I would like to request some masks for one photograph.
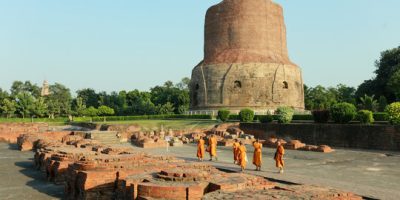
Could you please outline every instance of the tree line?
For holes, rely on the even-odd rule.
[[[350,103],[361,109],[373,111],[384,111],[387,105],[393,102],[400,101],[400,47],[390,49],[382,52],[380,59],[375,62],[376,69],[374,72],[374,77],[368,80],[366,80],[360,85],[357,88],[351,87],[341,84],[335,87],[324,87],[319,85],[315,87],[307,87],[305,84],[305,106],[307,110],[329,110],[333,104],[343,102]]]
[[[89,88],[81,89],[76,92],[76,97],[72,97],[70,89],[60,83],[56,83],[49,86],[50,95],[42,97],[40,87],[28,81],[23,82],[19,81],[15,81],[12,85],[9,91],[0,89],[0,112],[3,117],[49,117],[51,118],[63,116],[101,116],[110,115],[127,116],[131,115],[178,114],[182,114],[189,109],[189,104],[190,100],[189,95],[189,78],[183,78],[179,83],[175,84],[169,80],[160,86],[156,86],[147,91],[141,91],[137,90],[113,92],[109,93],[105,92],[97,92],[93,89]],[[304,86],[305,102],[305,106],[307,110],[329,110],[334,104],[343,102],[352,104],[360,109],[374,111],[384,111],[387,104],[400,100],[400,47],[382,51],[380,59],[375,62],[376,69],[373,78],[365,81],[356,88],[340,84],[335,87],[324,87],[320,85],[313,87]]]
[[[137,115],[172,114],[181,114],[189,109],[189,78],[183,78],[180,83],[175,84],[169,80],[160,86],[156,86],[147,91],[140,91],[136,89],[131,91],[123,91],[107,93],[108,92],[97,92],[93,89],[89,88],[81,89],[76,92],[76,97],[72,97],[70,89],[59,83],[49,85],[49,94],[45,96],[41,96],[41,89],[38,85],[33,84],[29,81],[14,81],[9,91],[4,90],[0,88],[0,112],[3,117],[47,117],[52,118],[70,116],[99,116],[116,115],[120,116]]]

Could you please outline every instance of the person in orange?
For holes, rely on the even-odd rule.
[[[212,158],[215,157],[215,160],[218,160],[217,155],[216,148],[217,150],[217,140],[215,136],[216,135],[211,135],[211,136],[208,141],[208,151],[210,155],[210,161],[212,161]]]
[[[240,143],[238,157],[238,165],[242,166],[241,167],[241,171],[244,171],[246,167],[247,161],[246,147],[245,146],[241,140]]]
[[[276,163],[276,167],[279,168],[279,173],[283,173],[284,171],[283,172],[284,165],[283,156],[285,153],[285,151],[283,146],[278,140],[277,144],[277,148],[274,159],[275,159]]]
[[[256,167],[256,171],[261,171],[262,159],[262,143],[259,142],[259,139],[257,139],[253,144],[254,149],[253,158],[253,163]]]
[[[203,136],[201,136],[198,142],[197,149],[197,156],[199,161],[203,161],[205,152],[205,148],[204,146],[205,142],[203,138]]]
[[[239,147],[240,145],[237,139],[235,139],[233,145],[233,150],[234,164],[236,164],[238,160]]]

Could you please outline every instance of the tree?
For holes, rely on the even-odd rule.
[[[356,100],[355,95],[356,89],[352,87],[347,86],[343,84],[338,84],[336,88],[337,92],[337,101],[340,102],[345,102],[349,103],[356,104]]]
[[[191,80],[189,79],[191,78],[185,77],[183,78],[182,78],[181,82],[180,82],[177,84],[176,85],[177,88],[181,90],[189,91],[189,85]]]
[[[34,115],[38,117],[43,117],[46,113],[48,111],[47,108],[48,108],[45,102],[44,98],[41,97],[37,99],[33,102],[33,107],[32,105],[31,110],[32,108],[31,113]]]
[[[387,100],[384,96],[380,96],[379,100],[378,103],[379,101],[379,106],[378,110],[379,112],[383,112],[387,106]]]
[[[0,107],[3,113],[6,114],[7,118],[10,118],[16,111],[16,102],[14,100],[4,99],[2,103],[2,106]]]
[[[360,98],[361,104],[359,106],[360,108],[365,110],[376,111],[377,107],[378,107],[378,103],[376,99],[375,100],[374,95],[370,96],[366,95],[363,95],[365,96]]]
[[[78,90],[77,93],[77,97],[78,97],[82,98],[85,105],[89,107],[91,106],[96,107],[100,106],[99,105],[99,96],[96,92],[96,91],[90,88],[85,88],[87,89]]]
[[[137,90],[129,91],[126,95],[126,101],[129,108],[129,114],[135,115],[154,114],[155,114],[156,108],[154,104],[151,99],[152,98],[152,94],[148,92],[141,92]]]
[[[20,93],[25,92],[31,94],[33,97],[38,98],[40,97],[40,88],[35,84],[33,84],[29,81],[25,81],[24,83],[20,81],[14,81],[12,85],[10,90],[11,92],[11,96],[15,97]]]
[[[104,123],[106,120],[106,116],[113,115],[114,115],[115,112],[113,111],[115,110],[107,106],[101,106],[97,109],[97,113],[99,116],[103,116],[104,118]]]
[[[17,112],[24,118],[30,115],[33,108],[34,101],[35,101],[34,97],[30,94],[26,92],[22,92],[16,95],[16,104]]]
[[[75,113],[79,116],[83,116],[84,114],[85,108],[86,110],[86,105],[84,103],[82,98],[78,97],[74,100],[74,109]]]
[[[331,88],[327,89],[322,86],[319,85],[313,88],[309,88],[305,85],[305,97],[306,109],[311,110],[322,110],[329,109],[333,104],[337,102],[336,98],[336,94],[337,95],[335,90]]]
[[[169,115],[174,114],[174,111],[175,109],[172,103],[168,102],[166,104],[162,105],[158,105],[156,109],[157,109],[157,114],[164,115]]]
[[[400,101],[400,69],[397,71],[392,75],[391,76],[387,84],[387,90],[391,92],[395,96],[395,100]]]
[[[84,111],[84,115],[87,116],[91,117],[90,121],[92,122],[93,121],[93,117],[98,116],[98,110],[92,106],[89,106],[91,107],[85,109]]]
[[[50,92],[49,96],[46,97],[46,103],[48,106],[48,111],[49,117],[55,118],[53,117],[59,115],[63,116],[67,116],[71,114],[71,107],[72,99],[70,91],[67,87],[61,84],[57,83],[53,84],[55,85],[50,85],[49,88]]]
[[[397,99],[396,93],[397,89],[395,87],[393,90],[392,86],[395,86],[399,76],[400,64],[400,47],[387,50],[381,53],[381,56],[379,60],[375,62],[376,67],[375,74],[375,78],[368,80],[364,81],[364,83],[360,85],[357,91],[357,97],[361,97],[365,94],[370,95],[385,96],[389,102],[393,102]]]
[[[174,109],[174,113],[184,113],[189,107],[190,99],[189,95],[189,91],[184,89],[183,90],[178,88],[178,87],[173,86],[173,84],[171,81],[167,81],[163,86],[157,86],[153,88],[152,87],[150,91],[151,95],[151,101],[156,105],[163,105],[168,103],[168,102],[173,104]]]

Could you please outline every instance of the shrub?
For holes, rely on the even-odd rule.
[[[327,110],[315,110],[312,112],[314,119],[314,121],[317,123],[327,123],[329,121],[330,117],[330,112]]]
[[[299,120],[306,121],[310,121],[314,120],[313,116],[308,114],[294,114],[292,120]]]
[[[229,115],[228,119],[234,121],[239,121],[240,120],[240,116],[236,114],[233,114]]]
[[[375,120],[376,121],[388,121],[388,114],[385,112],[375,112],[377,113],[373,113],[373,117]]]
[[[273,121],[274,119],[273,114],[272,116],[269,112],[267,115],[258,115],[257,118],[261,123],[269,123]]]
[[[281,123],[286,124],[291,122],[293,118],[294,112],[293,108],[289,107],[280,107],[276,110],[277,118],[278,122]]]
[[[386,111],[388,115],[388,119],[390,123],[396,125],[400,125],[400,102],[396,102],[387,106],[385,110]]]
[[[239,114],[240,118],[240,121],[243,122],[252,122],[254,119],[254,111],[250,109],[242,109]]]
[[[360,110],[359,112],[358,110],[357,116],[357,120],[361,122],[359,123],[366,124],[370,124],[374,122],[373,113],[372,111],[366,110]]]
[[[330,113],[333,120],[337,123],[348,123],[354,119],[356,115],[356,108],[353,104],[347,103],[343,102],[345,103],[339,103],[335,104],[331,107],[331,111]]]
[[[226,109],[221,109],[218,111],[218,115],[217,118],[224,122],[228,120],[229,118],[230,111]]]

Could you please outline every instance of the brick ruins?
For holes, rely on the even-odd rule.
[[[21,150],[35,150],[34,159],[34,165],[36,169],[42,171],[44,176],[50,181],[56,184],[63,184],[65,188],[65,199],[220,199],[224,198],[271,199],[277,196],[294,197],[306,197],[310,199],[362,199],[351,193],[343,192],[332,189],[309,186],[291,186],[279,187],[274,183],[268,181],[262,177],[239,173],[229,173],[223,172],[206,163],[189,162],[170,156],[158,156],[136,151],[128,146],[112,145],[107,145],[92,139],[86,139],[88,134],[81,132],[74,132],[64,131],[52,132],[45,129],[48,125],[42,124],[0,124],[0,137],[6,137],[11,141],[16,141]],[[181,139],[185,138],[192,143],[201,135],[213,134],[230,131],[242,131],[237,126],[228,124],[215,127],[211,130],[202,132],[198,130],[193,131],[184,137],[182,132],[175,133],[168,131],[167,135],[172,135]],[[133,137],[145,137],[152,140],[166,133],[149,133],[150,135],[135,133],[138,129],[131,129],[127,127],[119,130]],[[292,147],[304,146],[298,141],[288,142]],[[10,137],[18,135],[17,139]]]
[[[205,21],[205,32],[204,59],[193,69],[190,87],[191,94],[191,110],[201,110],[214,111],[224,107],[234,111],[249,107],[257,111],[273,110],[282,105],[294,107],[299,110],[304,110],[304,93],[301,69],[289,60],[286,39],[286,30],[283,17],[283,8],[270,0],[226,0],[208,9]]]

